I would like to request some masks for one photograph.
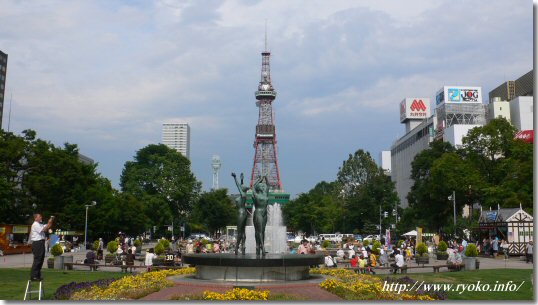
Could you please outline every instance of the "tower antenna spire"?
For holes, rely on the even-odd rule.
[[[265,51],[267,51],[268,50],[267,45],[267,18],[265,21]]]

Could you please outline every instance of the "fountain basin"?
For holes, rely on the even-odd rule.
[[[208,253],[206,254],[199,253],[195,254],[187,254],[182,257],[183,263],[188,264],[195,265],[196,269],[196,273],[195,278],[203,280],[209,280],[243,282],[297,281],[310,279],[309,270],[311,265],[318,265],[323,263],[324,256],[320,254],[299,255],[297,254],[268,254],[264,257],[258,256],[254,254],[236,255],[232,253]]]

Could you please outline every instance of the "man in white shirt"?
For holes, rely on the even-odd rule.
[[[404,266],[405,264],[404,259],[402,254],[398,252],[394,257],[395,259],[395,263],[391,266],[394,267],[393,272],[395,275],[397,272],[398,268],[400,268]]]
[[[42,266],[44,261],[45,253],[45,232],[52,227],[54,216],[51,216],[46,225],[41,224],[42,219],[42,215],[38,213],[34,215],[34,221],[31,227],[30,236],[30,240],[32,244],[32,251],[34,258],[31,270],[30,280],[42,281],[41,272]]]

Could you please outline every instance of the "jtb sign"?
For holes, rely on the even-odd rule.
[[[473,87],[451,86],[445,86],[441,89],[440,89],[436,95],[436,105],[438,106],[443,103],[482,103],[481,87]]]
[[[400,118],[401,122],[405,122],[406,120],[413,119],[427,119],[430,115],[430,98],[405,98],[400,104]]]

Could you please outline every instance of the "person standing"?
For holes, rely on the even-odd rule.
[[[493,253],[493,257],[496,258],[498,253],[499,248],[499,244],[498,239],[496,236],[494,240],[493,238],[492,245]]]
[[[30,277],[31,280],[42,280],[41,273],[42,266],[44,261],[45,253],[45,232],[52,227],[54,216],[50,217],[47,224],[45,225],[42,224],[42,215],[37,212],[34,216],[34,221],[31,227],[30,240],[32,243],[32,252],[34,257]]]
[[[529,241],[526,248],[526,263],[529,263],[529,260],[532,264],[533,262],[533,241]]]

